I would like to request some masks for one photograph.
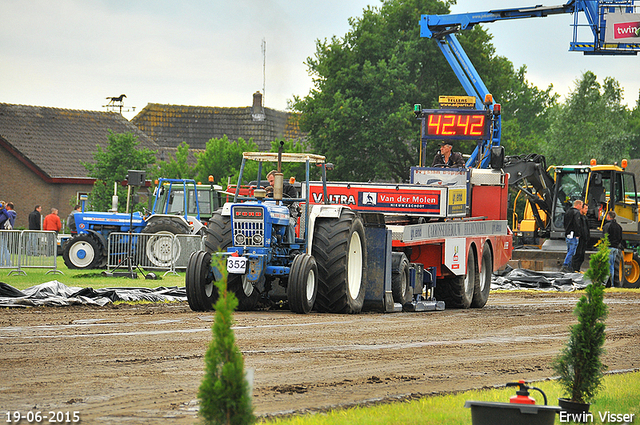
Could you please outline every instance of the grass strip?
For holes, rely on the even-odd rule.
[[[471,410],[463,407],[466,400],[501,402],[508,402],[510,397],[515,395],[515,388],[498,388],[467,391],[448,395],[426,397],[421,399],[403,402],[396,402],[369,407],[358,407],[335,410],[325,413],[318,413],[264,420],[265,423],[283,425],[401,425],[410,424],[469,425],[471,421]],[[610,374],[605,377],[604,388],[590,408],[594,424],[610,424],[606,417],[602,420],[601,415],[606,416],[607,412],[614,414],[634,414],[632,423],[640,423],[640,372]],[[557,405],[557,398],[562,396],[560,387],[556,381],[548,380],[527,384],[542,389],[547,395],[549,405]],[[539,392],[534,391],[530,394],[536,399],[536,404],[545,404]],[[561,424],[560,417],[556,416],[555,424]]]

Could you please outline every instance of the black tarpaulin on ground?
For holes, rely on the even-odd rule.
[[[512,269],[508,265],[502,273],[493,273],[491,285],[491,290],[535,289],[536,290],[549,291],[568,292],[583,289],[590,283],[588,279],[585,279],[583,273],[570,273],[542,271],[535,271],[524,269]]]
[[[69,287],[55,280],[34,286],[21,291],[5,283],[0,282],[0,307],[54,306],[62,306],[84,304],[102,306],[115,301],[149,301],[153,302],[172,301],[186,301],[186,289],[177,287],[139,288],[105,288],[99,289],[75,287]]]

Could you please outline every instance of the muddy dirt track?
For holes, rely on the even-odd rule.
[[[568,325],[575,322],[572,313],[578,294],[517,293],[492,294],[486,308],[424,313],[338,315],[322,314],[298,315],[285,311],[263,311],[235,314],[235,333],[247,367],[255,370],[254,404],[256,413],[265,416],[291,411],[303,412],[337,406],[496,385],[518,379],[541,379],[554,375],[548,365],[568,336]],[[55,308],[3,309],[0,316],[0,420],[6,421],[6,412],[54,412],[77,412],[84,424],[191,424],[196,422],[198,404],[197,391],[203,375],[204,355],[210,340],[213,314],[192,312],[186,303],[111,306],[101,308],[81,306]],[[640,369],[640,291],[605,294],[611,312],[607,321],[606,363],[610,370]]]

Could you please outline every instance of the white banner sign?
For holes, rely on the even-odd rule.
[[[605,43],[640,43],[640,14],[620,13],[610,13],[606,15],[606,20]]]

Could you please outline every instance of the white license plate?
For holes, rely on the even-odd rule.
[[[240,274],[244,274],[246,270],[247,261],[248,261],[246,257],[237,257],[231,256],[227,258],[227,270],[229,273]]]

